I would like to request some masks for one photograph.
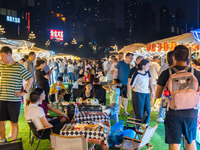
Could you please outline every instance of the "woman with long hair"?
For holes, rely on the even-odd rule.
[[[145,111],[146,111],[148,115],[144,121],[143,127],[146,127],[147,124],[150,120],[151,109],[150,102],[150,89],[154,94],[153,88],[150,77],[149,69],[150,65],[148,60],[144,59],[138,64],[137,71],[133,76],[131,83],[131,85],[133,93],[133,101],[134,111],[136,119],[142,119],[143,116]]]
[[[48,104],[49,103],[48,98],[49,90],[50,86],[49,88],[49,83],[48,79],[50,79],[50,74],[51,76],[52,71],[50,71],[47,73],[44,71],[45,67],[45,61],[40,59],[36,61],[36,66],[35,64],[36,72],[36,77],[38,85],[38,88],[40,88],[44,89],[46,97],[45,96],[45,100]]]
[[[83,92],[82,91],[80,99],[82,100],[86,100],[92,98],[94,98],[95,97],[93,84],[91,82],[87,82],[85,85]]]

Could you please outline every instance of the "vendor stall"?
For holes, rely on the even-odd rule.
[[[151,42],[152,43],[147,44],[147,51],[152,52],[163,52],[167,53],[166,52],[174,50],[174,49],[177,45],[181,45],[182,44],[189,48],[192,54],[193,53],[199,51],[200,49],[199,44],[200,46],[199,41],[198,43],[192,33],[186,33],[181,35],[171,37],[169,38],[164,39]]]
[[[6,46],[10,47],[13,51],[13,57],[15,61],[19,61],[24,55],[28,55],[30,51],[34,51],[36,53],[37,57],[44,57],[49,58],[53,56],[55,52],[46,50],[33,46],[36,44],[29,41],[22,40],[6,39],[0,39],[0,48],[4,46]]]
[[[81,58],[73,55],[63,53],[59,53],[55,55],[54,54],[53,58],[62,58],[62,60],[65,56],[67,59],[78,60]]]

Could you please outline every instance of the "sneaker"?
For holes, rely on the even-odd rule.
[[[124,112],[124,116],[129,116],[131,115],[127,112]]]
[[[3,144],[7,143],[7,140],[5,139],[1,139],[0,141],[0,145]]]
[[[123,109],[124,109],[124,107],[121,103],[120,108]]]
[[[12,138],[12,136],[11,132],[5,137],[8,138]]]
[[[120,116],[120,112],[118,112],[118,116]]]
[[[164,122],[164,119],[163,118],[159,118],[158,117],[157,122]]]
[[[120,145],[114,145],[114,147],[120,149],[122,144],[118,144]]]

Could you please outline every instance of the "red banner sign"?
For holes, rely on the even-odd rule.
[[[50,37],[51,41],[53,39],[60,41],[63,41],[63,31],[59,30],[50,29]]]
[[[151,48],[151,44],[147,44],[147,51],[151,51],[152,47]]]
[[[159,53],[162,49],[162,44],[160,43],[158,43],[158,51]]]
[[[164,51],[168,51],[168,43],[164,43]]]
[[[152,44],[152,51],[155,52],[156,50],[156,44]]]

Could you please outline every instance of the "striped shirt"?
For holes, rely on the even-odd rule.
[[[27,81],[29,79],[32,77],[32,74],[27,71],[26,68],[17,62],[14,63],[14,64],[10,66],[5,64],[0,65],[0,78],[1,76],[0,85],[0,100],[3,101],[21,101],[21,97],[17,97],[15,96],[15,92],[17,92],[21,91],[22,85],[22,81],[23,79]]]

